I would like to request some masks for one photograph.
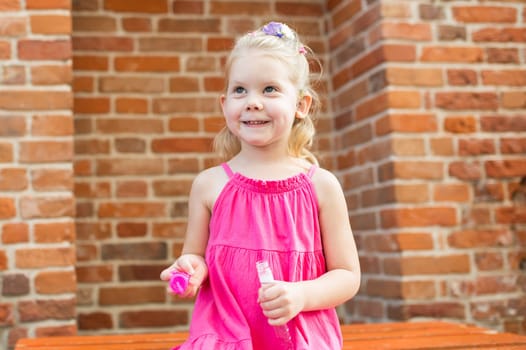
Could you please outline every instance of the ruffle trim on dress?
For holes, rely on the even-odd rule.
[[[278,180],[263,180],[250,178],[243,175],[239,173],[235,173],[231,179],[240,186],[255,192],[277,193],[289,191],[294,190],[300,187],[306,183],[306,182],[310,182],[310,178],[305,174],[301,173],[286,179]]]
[[[250,339],[246,339],[234,341],[226,341],[219,339],[216,335],[212,334],[206,334],[193,339],[189,339],[183,344],[179,346],[173,348],[170,350],[252,350],[252,342]]]

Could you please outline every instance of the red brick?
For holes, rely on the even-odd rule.
[[[117,236],[125,238],[130,237],[142,237],[146,236],[148,229],[147,224],[145,223],[123,222],[118,223],[116,228]]]
[[[482,81],[485,85],[506,86],[522,86],[526,85],[526,70],[516,70],[494,71],[485,70],[481,72]]]
[[[75,97],[74,105],[74,109],[73,109],[75,113],[90,114],[104,114],[110,112],[110,102],[109,98],[105,97]]]
[[[42,169],[40,170],[33,170],[31,173],[32,181],[32,185],[35,190],[40,191],[67,190],[71,190],[73,187],[73,174],[72,170],[68,169]]]
[[[122,26],[125,31],[130,32],[148,32],[152,31],[152,22],[150,19],[146,18],[140,18],[136,17],[138,18],[123,18],[122,21]]]
[[[498,230],[473,230],[453,231],[448,237],[448,243],[451,247],[468,249],[471,248],[487,247],[510,246],[513,242],[513,238],[511,232],[505,229]]]
[[[169,153],[192,152],[210,152],[212,148],[212,138],[202,137],[183,138],[179,137],[180,138],[170,138],[154,139],[151,146],[153,152],[158,153]]]
[[[408,208],[386,209],[381,210],[380,214],[381,218],[381,223],[383,228],[404,227],[418,227],[433,226],[437,225],[442,226],[453,226],[457,224],[457,214],[455,208],[445,207],[419,207],[415,208]]]
[[[0,162],[3,163],[12,162],[14,158],[14,153],[13,144],[9,143],[1,143],[0,141]]]
[[[210,13],[214,15],[242,15],[240,14],[249,15],[258,14],[260,16],[271,13],[271,3],[258,1],[259,2],[242,2],[223,1],[219,2],[210,2]]]
[[[75,226],[73,222],[56,222],[54,223],[34,223],[34,239],[36,243],[59,243],[64,242],[75,243]]]
[[[434,189],[433,200],[437,202],[467,202],[472,198],[469,185],[465,184],[447,184],[438,184],[434,185]]]
[[[25,141],[20,143],[20,161],[24,163],[50,163],[66,161],[71,161],[73,157],[73,143],[70,141]]]
[[[0,95],[0,108],[11,110],[70,110],[72,106],[72,94],[68,91],[3,91]]]
[[[439,46],[433,46],[431,47],[424,47],[422,50],[422,54],[420,59],[424,62],[445,62],[468,63],[478,63],[483,61],[484,53],[483,49],[478,47],[461,47]]]
[[[503,108],[514,109],[522,109],[526,108],[526,93],[519,91],[509,91],[505,92],[501,92],[501,103]]]
[[[75,52],[85,51],[118,52],[131,52],[134,47],[134,42],[132,38],[126,37],[120,37],[106,36],[102,37],[92,36],[84,36],[80,37],[74,37],[72,40],[72,45]]]
[[[77,279],[79,283],[92,283],[111,282],[113,279],[113,266],[109,264],[105,265],[76,266],[76,271]]]
[[[20,10],[21,8],[20,4],[20,0],[4,0],[0,1],[0,11],[13,11]]]
[[[105,202],[100,204],[98,214],[100,217],[119,218],[130,218],[161,217],[166,215],[166,204],[157,202],[140,203],[138,202],[116,203],[111,203]]]
[[[71,17],[62,15],[31,15],[30,18],[31,33],[36,34],[42,34],[47,35],[54,34],[71,34],[72,30]]]
[[[469,273],[471,270],[470,259],[468,254],[458,254],[454,255],[428,256],[408,256],[400,258],[389,258],[384,260],[384,268],[386,273],[390,274],[407,276],[412,275],[429,275],[452,274],[460,274]]]
[[[377,135],[383,135],[394,132],[416,133],[437,131],[437,126],[436,117],[432,114],[389,114],[379,119],[376,123]]]
[[[436,107],[448,110],[466,110],[470,109],[485,110],[497,110],[498,106],[498,98],[496,93],[490,92],[438,92],[435,97]]]
[[[110,77],[103,77],[99,79],[99,89],[101,92],[105,92],[146,93],[159,93],[164,91],[164,81],[162,78],[146,77],[126,77],[112,76]]]
[[[28,185],[28,180],[26,170],[21,168],[4,168],[0,170],[0,191],[18,191],[22,190],[27,189]]]
[[[424,41],[430,41],[432,37],[432,34],[430,25],[425,23],[399,23],[385,22],[381,24],[381,35],[383,39],[397,39],[401,40]]]
[[[494,139],[460,139],[458,145],[458,154],[462,156],[475,156],[487,154],[495,154],[496,149]]]
[[[72,54],[71,42],[68,40],[52,40],[48,41],[40,40],[20,40],[18,43],[18,57],[23,60],[66,60],[71,58]]]
[[[14,222],[12,223],[7,223],[3,224],[1,232],[2,244],[13,244],[20,243],[29,242],[29,228],[27,223],[20,223]]]
[[[526,115],[508,116],[503,115],[501,116],[491,116],[481,117],[481,130],[487,132],[517,132],[526,131]]]
[[[75,318],[75,298],[70,299],[58,300],[44,300],[22,301],[18,303],[18,312],[20,316],[20,320],[23,322],[31,322],[47,320],[70,320]]]
[[[478,180],[482,175],[482,171],[480,163],[475,162],[471,163],[458,161],[459,162],[452,162],[449,167],[449,175],[456,178],[464,180]]]
[[[70,267],[74,265],[75,261],[75,253],[73,247],[63,247],[59,248],[21,248],[15,251],[15,263],[17,268],[26,269],[56,267]]]
[[[119,314],[119,323],[122,328],[144,328],[167,327],[171,327],[181,325],[187,325],[189,318],[188,312],[185,310],[143,310],[141,311],[125,311]]]
[[[66,85],[71,84],[72,80],[72,73],[71,66],[67,65],[58,66],[54,65],[43,65],[41,66],[37,66],[31,67],[31,82],[35,85]]]
[[[10,116],[6,115],[2,117],[2,122],[0,125],[0,137],[22,136],[26,134],[26,121],[24,117]]]
[[[89,32],[108,32],[108,33],[117,31],[117,19],[109,16],[84,16],[76,15],[73,19],[73,29],[74,33]]]
[[[176,180],[153,180],[152,186],[154,193],[157,197],[171,196],[184,196],[189,194],[192,180],[184,179],[180,179]]]
[[[96,122],[96,130],[103,134],[117,135],[123,133],[130,133],[141,134],[145,133],[150,134],[161,134],[163,131],[163,120],[142,119],[136,118],[133,119],[123,118],[118,119],[102,119]]]
[[[26,8],[29,9],[41,10],[46,9],[71,9],[71,1],[69,0],[26,0]]]
[[[97,174],[106,176],[111,175],[149,175],[162,174],[164,168],[162,159],[158,158],[147,158],[143,159],[137,158],[117,158],[113,159],[101,159],[96,161]]]
[[[22,85],[26,83],[26,72],[24,67],[16,65],[10,66],[7,65],[3,67],[3,74],[0,74],[0,83],[7,85]],[[0,55],[1,57],[2,45],[0,41]]]
[[[476,71],[468,69],[447,69],[447,80],[449,84],[457,86],[477,85],[478,81],[478,74]]]
[[[1,250],[0,251],[0,271],[7,270],[8,266],[8,258],[5,251]],[[1,321],[1,316],[0,319]]]
[[[14,308],[12,304],[4,303],[0,303],[0,326],[4,327],[7,326],[13,326],[15,323],[15,315]]]
[[[203,1],[181,0],[183,1],[177,1],[172,4],[172,12],[175,14],[204,14],[204,5]]]
[[[167,257],[167,244],[164,242],[135,242],[133,243],[103,244],[101,252],[101,256],[103,260],[165,260]]]
[[[485,168],[486,172],[489,177],[504,178],[508,177],[523,176],[526,174],[526,160],[522,159],[515,160],[505,160],[485,161]]]
[[[180,71],[180,64],[179,57],[175,56],[135,56],[131,57],[116,57],[114,61],[115,68],[117,71],[134,72],[169,72],[171,73]]]
[[[24,274],[4,274],[3,278],[1,294],[3,296],[20,296],[29,294],[30,290],[30,282],[28,277]]]
[[[77,318],[78,324],[80,330],[88,330],[92,331],[99,330],[108,330],[114,327],[113,319],[111,314],[103,312],[92,312],[90,313],[79,313]]]
[[[36,115],[32,117],[31,128],[31,134],[37,136],[70,136],[74,134],[73,117],[69,115]]]
[[[122,137],[124,138],[119,138],[115,140],[115,148],[118,152],[125,153],[146,153],[147,145],[145,140],[140,138],[128,137]]]
[[[153,223],[152,233],[154,237],[165,238],[184,238],[186,230],[186,222],[172,222],[168,223]]]
[[[140,287],[101,287],[99,290],[99,302],[101,306],[116,305],[132,305],[150,303],[164,303],[167,295],[165,286],[142,286]]]
[[[70,325],[56,326],[38,327],[35,331],[35,335],[37,338],[42,337],[56,337],[60,336],[64,337],[77,335],[77,328],[75,324]]]
[[[435,155],[444,156],[452,156],[454,153],[454,149],[453,142],[452,138],[446,137],[440,137],[436,138],[433,138],[430,140],[431,154]]]
[[[464,320],[466,317],[466,308],[462,302],[442,302],[438,301],[436,302],[429,302],[416,304],[412,303],[402,304],[389,306],[387,313],[389,318],[396,320],[407,320],[420,317],[429,318],[444,318]]]
[[[526,153],[526,138],[502,138],[500,142],[501,147],[500,148],[501,152],[505,154],[517,154]]]
[[[167,32],[190,33],[216,33],[220,32],[221,23],[220,19],[216,18],[198,17],[199,18],[185,19],[181,18],[177,19],[167,18],[160,19],[157,24],[159,32]]]
[[[516,8],[496,6],[452,6],[452,12],[455,19],[460,22],[471,23],[515,23],[517,20],[517,12]]]
[[[26,196],[20,199],[20,215],[25,219],[37,218],[68,217],[73,217],[75,212],[73,197],[63,196],[36,197]]]
[[[150,0],[146,2],[139,0],[129,0],[125,1],[121,0],[105,0],[104,5],[104,9],[117,12],[125,12],[140,13],[155,14],[168,13],[168,3],[164,0]]]
[[[502,28],[493,26],[475,30],[474,30],[472,34],[472,38],[474,42],[494,42],[517,43],[524,43],[526,40],[526,29],[521,27],[506,27]]]
[[[109,67],[109,57],[95,56],[85,55],[79,56],[77,55],[73,57],[73,68],[75,72],[80,71],[107,71]]]
[[[0,219],[6,219],[13,218],[16,214],[16,210],[14,198],[0,197]]]
[[[23,36],[27,33],[26,28],[26,18],[8,17],[4,15],[2,19],[2,27],[0,27],[0,36],[7,37],[19,37]]]
[[[76,278],[75,273],[72,269],[71,271],[43,271],[38,273],[35,278],[35,286],[37,293],[42,294],[53,294],[72,293],[76,292]]]
[[[365,244],[367,251],[390,252],[398,252],[416,250],[431,250],[434,246],[432,234],[414,232],[416,233],[405,233],[389,234],[371,235],[366,237]]]
[[[503,63],[505,64],[509,63],[513,63],[517,64],[520,62],[518,48],[487,48],[486,51],[487,61],[490,63]]]
[[[118,97],[115,103],[116,113],[133,114],[147,114],[149,109],[148,105],[149,103],[147,99],[141,98],[123,98],[125,97],[120,98]]]
[[[395,67],[390,68],[388,67],[386,71],[386,77],[389,83],[393,85],[410,86],[439,86],[443,85],[442,73],[442,69],[423,69]]]

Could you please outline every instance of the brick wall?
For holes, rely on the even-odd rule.
[[[0,2],[0,277],[0,348],[12,346],[19,337],[72,334],[76,332],[75,313],[75,298],[76,288],[74,243],[75,239],[73,182],[73,126],[71,81],[72,77],[71,22],[69,1],[12,0]]]
[[[216,163],[209,144],[223,122],[217,99],[223,88],[222,64],[235,37],[271,19],[286,21],[299,30],[325,63],[325,80],[320,86],[325,109],[318,122],[318,148],[324,165],[334,170],[343,184],[362,261],[363,283],[359,296],[341,310],[343,321],[385,321],[436,317],[477,323],[497,329],[525,333],[526,247],[525,77],[526,34],[523,1],[328,0],[235,2],[219,0],[0,0],[0,344],[10,346],[20,337],[55,334],[166,331],[186,328],[193,305],[168,296],[157,276],[180,252],[186,221],[186,202],[190,184],[197,171]]]
[[[332,96],[336,140],[337,172],[346,188],[353,228],[359,245],[363,271],[363,284],[359,296],[348,304],[349,320],[402,320],[437,317],[477,323],[502,330],[526,333],[526,210],[524,196],[526,188],[526,160],[525,70],[525,12],[522,1],[389,1],[351,1],[328,1],[332,83]]]

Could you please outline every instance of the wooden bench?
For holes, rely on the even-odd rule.
[[[357,349],[365,350],[386,349],[456,349],[507,349],[511,350],[526,349],[526,336],[507,333],[499,333],[480,327],[444,322],[435,321],[431,322],[413,322],[343,325],[342,329],[344,340],[344,350]],[[162,350],[168,350],[172,347],[182,343],[188,336],[188,332],[179,332],[175,333],[89,336],[54,337],[18,340],[15,350],[22,350],[31,349],[38,350]]]

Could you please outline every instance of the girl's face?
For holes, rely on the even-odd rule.
[[[245,54],[238,57],[232,62],[226,95],[221,96],[221,105],[227,126],[234,135],[240,140],[242,147],[249,145],[259,147],[263,147],[271,145],[281,145],[287,150],[290,133],[295,118],[304,118],[310,106],[310,96],[304,96],[300,101],[298,89],[289,78],[289,73],[285,64],[279,60],[256,50],[250,50]]]

